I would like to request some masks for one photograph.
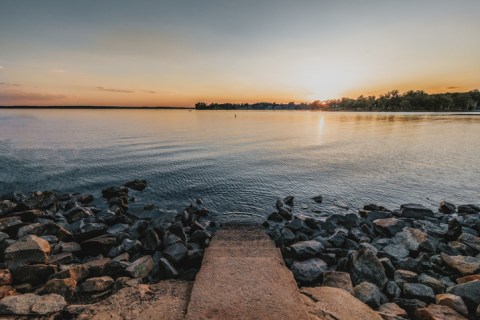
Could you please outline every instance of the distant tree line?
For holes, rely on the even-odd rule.
[[[473,111],[480,110],[480,90],[475,90],[464,92],[429,94],[424,91],[408,91],[402,94],[397,90],[393,90],[379,96],[364,96],[362,95],[355,99],[343,97],[345,98],[323,101],[317,100],[311,103],[304,103],[296,104],[292,102],[285,104],[263,102],[250,104],[246,103],[239,104],[229,103],[214,103],[208,104],[200,102],[195,105],[196,110],[317,110],[340,111],[411,111],[418,112],[422,111],[426,112],[453,111]]]

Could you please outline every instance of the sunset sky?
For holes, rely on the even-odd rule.
[[[0,105],[109,105],[142,106],[192,106],[196,102],[312,101],[364,94],[377,94],[393,89],[422,89],[429,92],[465,91],[480,87],[480,0],[420,0],[388,1],[254,0],[231,1],[223,0],[149,0],[141,1],[105,0],[58,1],[48,0],[0,0]]]

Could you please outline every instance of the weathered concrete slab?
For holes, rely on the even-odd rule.
[[[196,278],[187,311],[186,319],[192,320],[203,319],[281,319],[286,320],[293,319],[298,320],[309,319],[296,284],[290,271],[284,266],[280,251],[260,228],[236,226],[231,226],[216,233],[211,245],[206,251],[201,269]]]

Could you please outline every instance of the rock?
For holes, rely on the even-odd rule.
[[[427,217],[433,217],[434,215],[433,211],[423,206],[424,205],[409,203],[411,204],[402,204],[400,208],[401,216],[407,218],[423,219]]]
[[[437,294],[444,292],[445,288],[445,284],[441,281],[434,278],[426,274],[420,274],[417,279],[419,283],[426,285],[432,288],[436,295]]]
[[[281,222],[283,221],[283,217],[277,212],[272,212],[267,218],[268,220],[276,222]]]
[[[163,252],[163,253],[167,259],[168,259],[172,262],[177,265],[178,264],[186,257],[188,253],[188,249],[181,243],[175,243],[167,247]]]
[[[453,294],[461,297],[464,301],[467,306],[472,313],[474,312],[476,307],[480,304],[480,280],[476,280],[466,283],[460,284],[447,288],[447,293]]]
[[[324,248],[324,246],[319,242],[314,240],[310,240],[308,241],[304,241],[298,242],[290,246],[291,249],[296,259],[302,260],[314,257],[323,252]]]
[[[284,204],[283,203],[281,199],[277,198],[276,201],[275,208],[276,206],[277,210],[283,207]]]
[[[406,298],[415,299],[426,302],[427,303],[433,303],[435,300],[435,295],[433,289],[425,285],[418,283],[405,283],[403,286],[403,291],[404,295]]]
[[[340,247],[344,244],[347,237],[347,234],[344,232],[340,230],[341,231],[336,231],[333,235],[328,238],[328,242],[331,243],[332,246],[336,248]]]
[[[97,258],[84,263],[83,266],[87,267],[89,275],[89,277],[99,277],[103,275],[106,267],[111,260],[110,258]]]
[[[114,225],[109,227],[106,231],[107,233],[112,235],[116,235],[122,232],[125,232],[131,227],[127,224],[118,223]]]
[[[394,218],[389,218],[385,219],[378,219],[373,221],[373,223],[375,230],[384,236],[391,237],[398,233],[399,232],[405,227],[406,227],[406,223],[404,221]]]
[[[445,201],[441,201],[439,206],[439,210],[443,213],[446,214],[451,214],[455,213],[456,209],[456,207],[455,205]]]
[[[294,205],[293,204],[294,196],[286,196],[283,201],[286,204],[290,206]]]
[[[116,237],[112,235],[103,235],[84,241],[81,245],[83,254],[88,255],[95,256],[99,254],[107,255],[110,249],[114,247],[116,243]]]
[[[385,291],[388,297],[392,298],[396,298],[400,297],[401,293],[401,290],[399,286],[393,281],[388,281],[385,287]]]
[[[106,265],[104,270],[104,274],[109,276],[115,279],[121,277],[129,276],[129,272],[126,270],[130,267],[130,263],[128,261],[110,260]]]
[[[312,258],[302,261],[296,261],[291,265],[291,270],[294,276],[297,281],[303,284],[313,284],[317,282],[321,279],[322,273],[327,270],[328,266],[324,261],[318,258]]]
[[[90,209],[78,206],[72,208],[63,214],[69,223],[72,223],[80,220],[86,218],[93,216],[93,212]]]
[[[448,222],[448,229],[446,234],[445,235],[445,240],[448,241],[457,241],[457,240],[460,236],[462,233],[462,226],[460,222],[458,220],[454,219]]]
[[[353,294],[353,289],[352,280],[351,282],[350,274],[346,272],[331,271],[327,271],[323,273],[323,281],[322,286],[341,288]]]
[[[52,279],[47,282],[38,293],[43,294],[57,294],[64,297],[67,301],[71,300],[75,292],[77,285],[77,281],[71,278],[65,279]]]
[[[372,308],[375,309],[379,307],[385,299],[382,295],[383,295],[378,287],[368,282],[362,282],[362,283],[354,287],[354,294],[356,298],[368,305]]]
[[[63,270],[54,274],[49,278],[54,279],[66,279],[71,278],[78,282],[81,282],[86,279],[89,275],[89,270],[87,266],[83,265],[74,265],[76,266],[72,266],[65,270]]]
[[[397,244],[401,244],[405,246],[408,250],[415,251],[432,251],[435,249],[431,243],[429,236],[425,233],[417,229],[410,228],[406,227],[400,232],[395,235],[395,240]]]
[[[303,288],[301,291],[302,295],[302,299],[311,318],[314,319],[324,319],[347,320],[357,319],[358,320],[381,320],[382,317],[365,304],[346,291],[338,288],[326,287],[315,287],[313,288]]]
[[[392,218],[392,213],[388,211],[371,211],[367,213],[366,218],[368,221],[372,222],[376,220]]]
[[[111,277],[107,276],[102,276],[104,277],[99,277],[91,278],[87,279],[80,287],[81,292],[86,293],[90,293],[106,291],[112,287],[114,283],[114,281]]]
[[[178,277],[179,273],[175,267],[166,259],[161,257],[158,261],[159,272],[160,274],[160,278],[164,279],[169,278],[173,278]]]
[[[45,283],[49,278],[49,277],[57,272],[57,267],[54,265],[47,265],[41,264],[39,265],[27,265],[21,266],[11,270],[13,278],[15,283],[29,283],[35,286]]]
[[[142,278],[148,275],[153,268],[154,266],[154,262],[151,256],[149,255],[140,258],[131,263],[131,264],[126,270],[130,275],[133,278]]]
[[[282,207],[278,209],[278,215],[282,217],[283,219],[290,220],[294,217],[293,216],[291,212],[283,207]]]
[[[358,251],[354,251],[349,257],[347,265],[348,270],[350,273],[352,280],[355,285],[365,281],[372,283],[376,285],[380,288],[383,288],[388,281],[386,277],[385,270],[382,264],[376,256],[375,253],[370,250],[366,249],[362,249]]]
[[[2,285],[4,286],[0,286],[0,299],[2,299],[5,297],[15,295],[17,294],[16,289],[9,285]]]
[[[478,252],[480,252],[480,237],[477,237],[473,235],[466,233],[462,233],[458,239],[458,241],[470,247]]]
[[[128,188],[126,187],[110,187],[101,191],[104,198],[108,198],[121,197],[127,196],[128,198]]]
[[[415,314],[415,319],[418,320],[466,320],[466,318],[462,316],[458,313],[447,306],[431,304],[427,307],[418,309]]]
[[[480,271],[480,258],[478,258],[467,256],[451,256],[441,253],[441,258],[444,263],[451,268],[463,275],[469,275],[474,274]]]
[[[288,228],[283,228],[281,231],[281,236],[285,245],[287,245],[287,246],[295,242],[296,238],[294,233],[293,232],[293,231]]]
[[[401,318],[408,318],[408,315],[406,311],[398,306],[396,303],[385,303],[378,308],[378,311],[384,320],[398,320]]]
[[[480,211],[475,209],[480,209],[473,205],[460,205],[459,207],[458,205],[457,211],[459,215],[474,214]]]
[[[212,234],[205,230],[197,230],[193,232],[190,237],[190,241],[193,242],[201,244],[205,244],[206,241],[212,238]]]
[[[147,184],[146,180],[141,180],[135,179],[135,180],[127,182],[125,185],[125,187],[138,191],[142,191],[146,188],[146,184]]]
[[[9,269],[1,269],[0,272],[0,286],[12,284],[13,280],[11,273]]]
[[[62,296],[55,294],[51,294],[40,296],[30,293],[6,297],[0,300],[0,314],[5,315],[30,315],[34,314],[39,315],[47,315],[62,311],[67,305],[66,301]]]
[[[417,299],[412,299],[396,298],[392,301],[398,305],[407,312],[410,317],[414,316],[417,309],[426,307],[427,305],[426,303]]]
[[[450,308],[465,317],[468,317],[468,311],[466,306],[464,302],[461,297],[451,294],[446,293],[448,294],[437,294],[435,298],[436,302],[435,301],[436,304],[446,306]]]
[[[397,285],[401,288],[403,288],[404,283],[412,283],[417,282],[417,273],[411,271],[405,270],[396,270],[394,273],[394,280]]]
[[[390,244],[392,245],[388,245],[382,249],[382,251],[385,255],[393,260],[401,260],[409,256],[409,250],[402,244]]]
[[[323,201],[323,197],[320,195],[316,195],[318,196],[315,196],[311,199],[317,203],[322,203]]]
[[[48,256],[50,253],[50,244],[46,241],[36,236],[32,235],[27,236],[23,237],[5,249],[4,256],[6,268],[12,269],[23,265],[35,263],[46,263],[48,260]]]
[[[475,274],[477,275],[472,275],[461,277],[456,279],[457,284],[460,284],[472,281],[479,280],[480,280],[480,274]]]

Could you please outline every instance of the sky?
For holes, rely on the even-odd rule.
[[[390,90],[424,90],[428,92],[467,91],[480,87],[480,1],[476,0],[343,0],[244,0],[240,1],[228,0],[84,0],[80,1],[50,0],[0,0],[0,105],[110,105],[133,106],[192,106],[197,102],[303,102],[332,99],[344,96],[377,95]]]

